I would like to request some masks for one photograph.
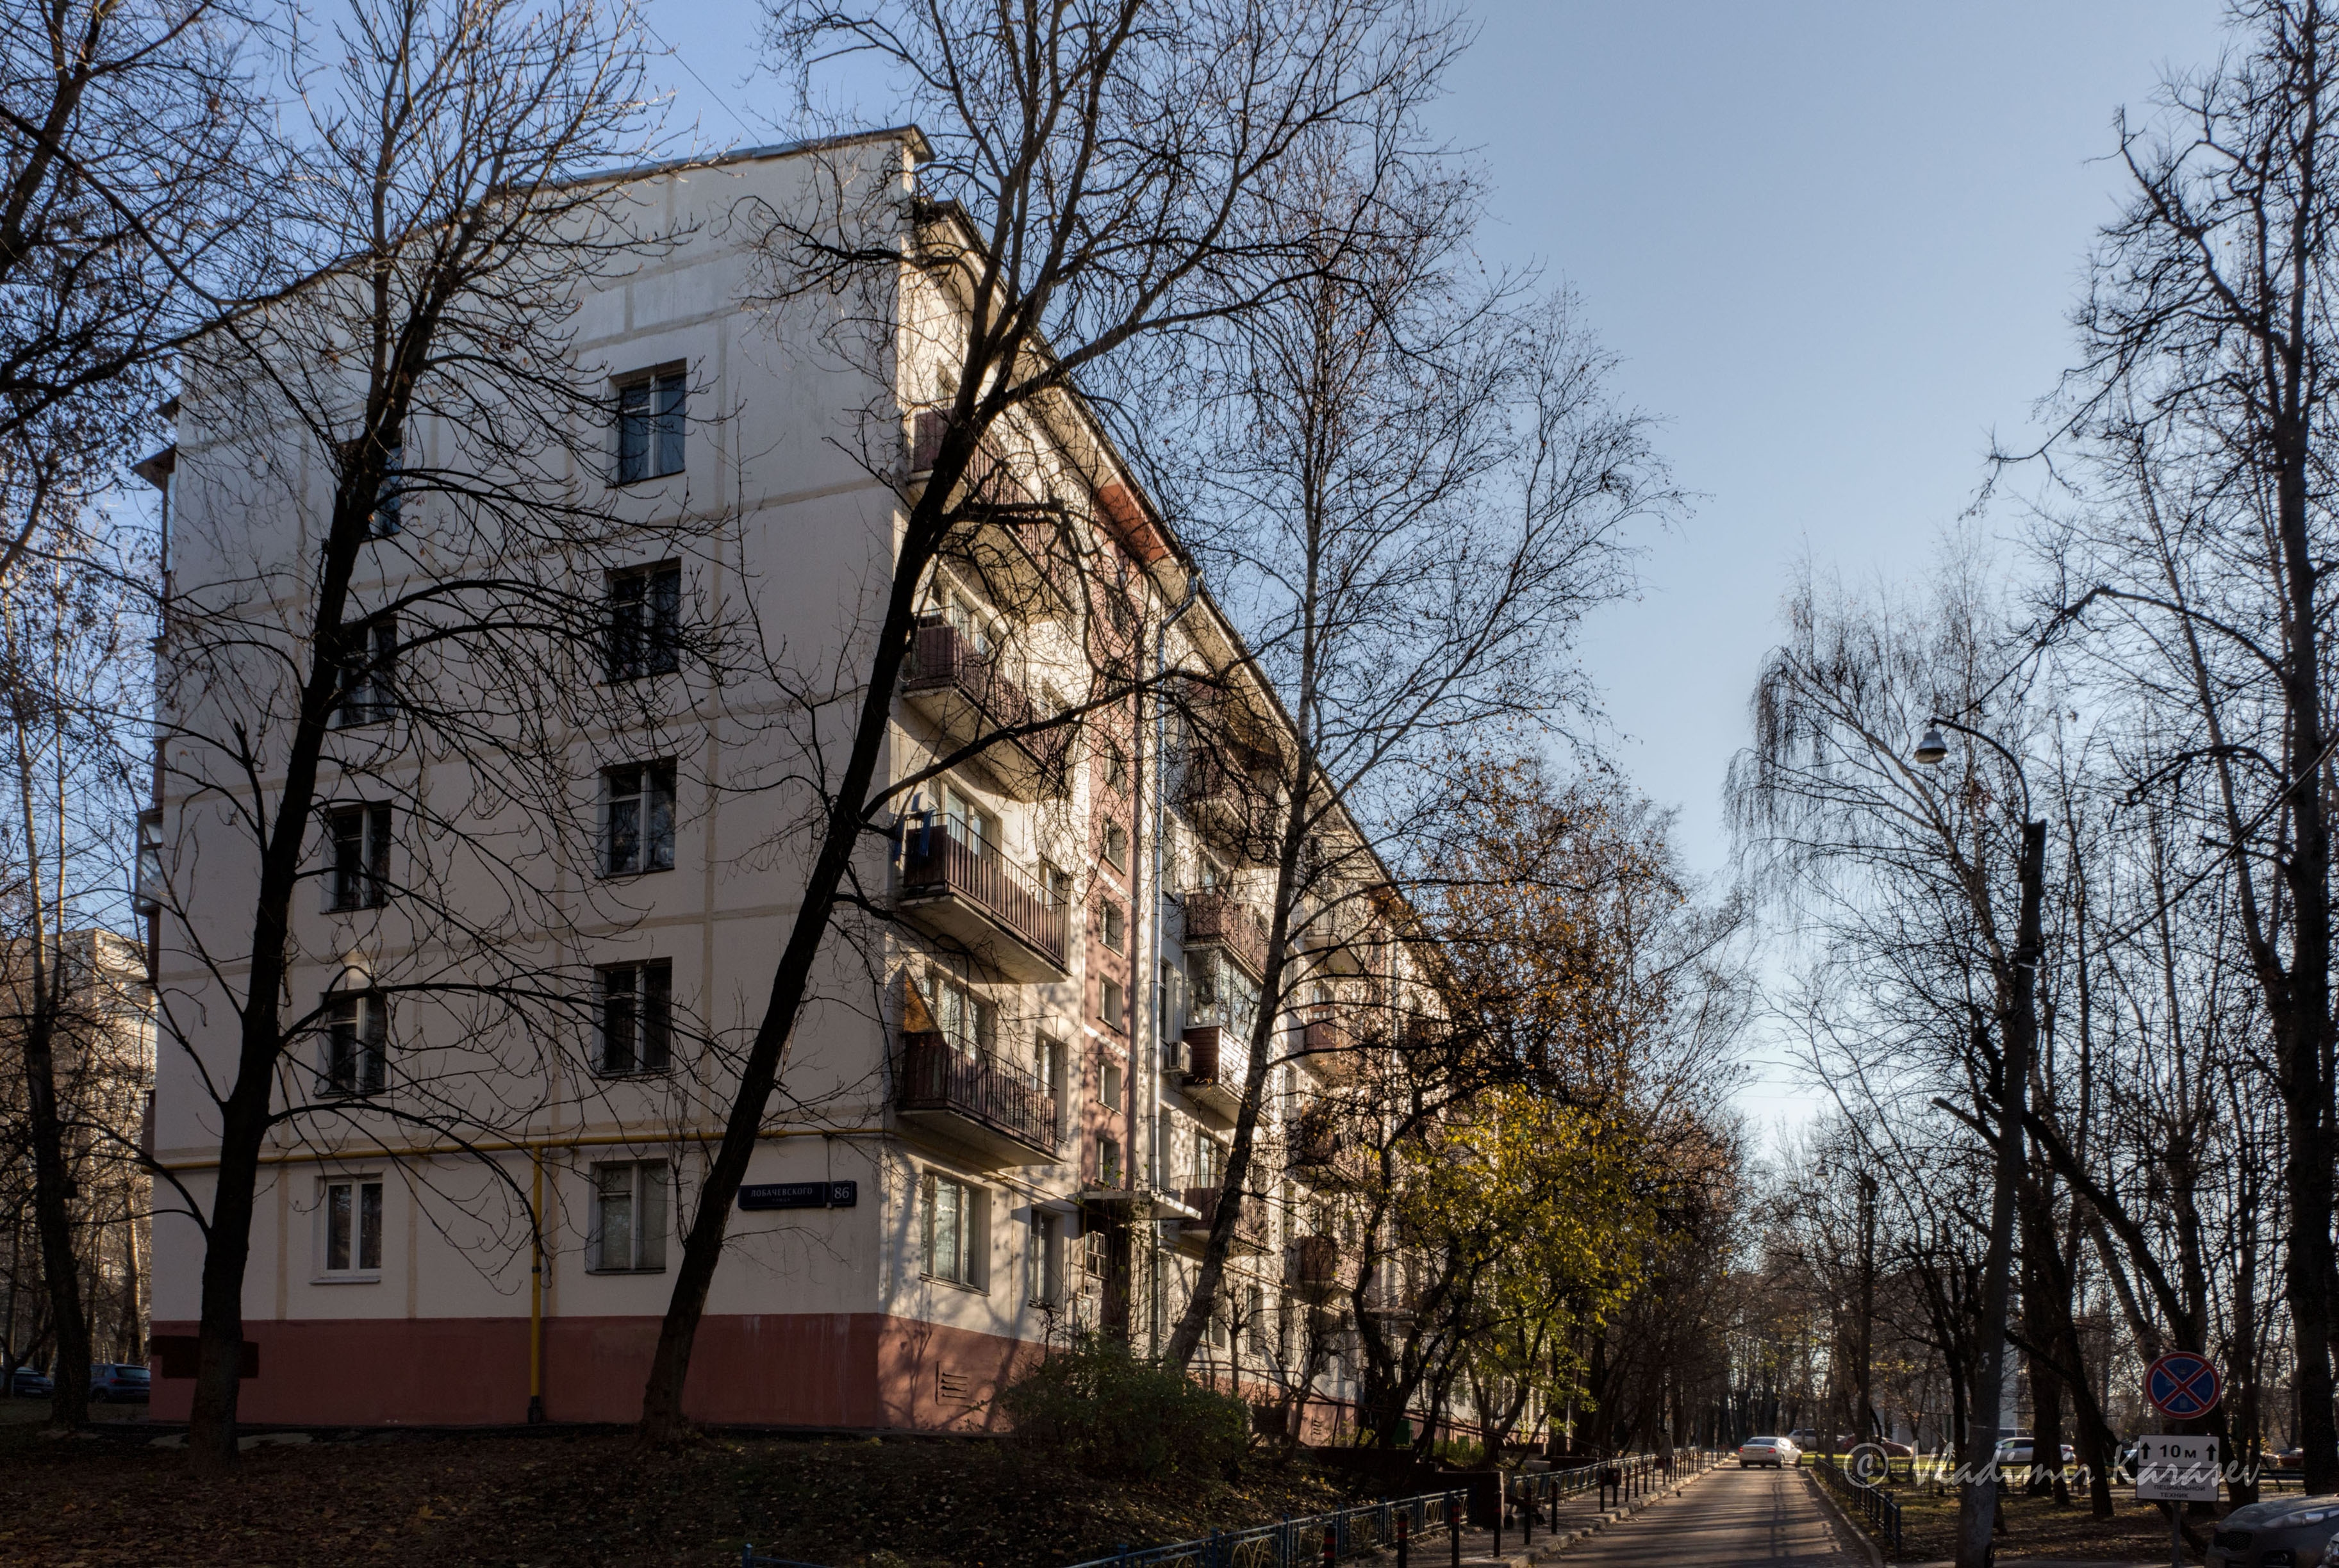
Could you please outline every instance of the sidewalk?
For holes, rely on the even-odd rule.
[[[1460,1538],[1462,1568],[1531,1568],[1558,1555],[1573,1543],[1679,1494],[1716,1466],[1709,1466],[1708,1472],[1683,1474],[1621,1506],[1601,1509],[1596,1489],[1563,1501],[1535,1527],[1531,1543],[1525,1540],[1517,1521],[1506,1522],[1502,1533],[1502,1555],[1495,1554],[1492,1530],[1466,1531]],[[1406,1568],[1449,1568],[1453,1561],[1451,1540],[1444,1532],[1435,1532],[1411,1543]],[[1394,1555],[1385,1547],[1380,1555],[1385,1562]]]

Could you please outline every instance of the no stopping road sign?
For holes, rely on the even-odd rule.
[[[2215,1408],[2221,1397],[2221,1383],[2215,1366],[2200,1353],[2176,1350],[2161,1356],[2147,1369],[2146,1392],[2149,1402],[2163,1415],[2177,1421],[2196,1418]]]

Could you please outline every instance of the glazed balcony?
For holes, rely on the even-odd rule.
[[[1313,1235],[1296,1238],[1286,1249],[1286,1287],[1301,1299],[1318,1304],[1329,1298],[1339,1287],[1337,1245],[1331,1238]]]
[[[1051,903],[1004,857],[961,842],[940,825],[909,828],[904,836],[901,914],[975,955],[1008,979],[1029,982],[1062,981],[1068,971],[1068,910]]]
[[[1242,1040],[1220,1025],[1197,1025],[1185,1030],[1182,1036],[1185,1061],[1180,1085],[1189,1100],[1219,1116],[1232,1119],[1239,1110],[1247,1079],[1248,1053]]]
[[[995,1166],[1052,1163],[1057,1158],[1059,1110],[1055,1099],[1038,1078],[992,1054],[958,1050],[938,1031],[905,1033],[896,1100],[900,1119],[971,1150]]]
[[[945,751],[955,751],[988,734],[1040,722],[1041,715],[1021,686],[1001,672],[994,658],[957,628],[945,623],[919,626],[903,689],[906,702],[938,725]],[[982,763],[1010,790],[1024,800],[1064,794],[1069,784],[1070,725],[997,741],[981,752]]]
[[[1196,1217],[1181,1221],[1179,1241],[1199,1252],[1206,1244],[1224,1194],[1217,1185],[1187,1188],[1182,1194],[1184,1204],[1194,1212]],[[1233,1244],[1235,1249],[1254,1255],[1267,1251],[1267,1232],[1263,1202],[1256,1196],[1248,1196],[1242,1204],[1234,1223]]]
[[[1255,979],[1263,980],[1269,936],[1268,928],[1250,907],[1223,889],[1207,889],[1186,893],[1183,902],[1183,942],[1184,947],[1219,946]]]

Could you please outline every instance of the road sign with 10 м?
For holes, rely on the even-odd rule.
[[[2174,1435],[2143,1438],[2143,1455],[2137,1469],[2135,1495],[2139,1501],[2216,1502],[2220,1477],[2217,1438],[2206,1435]]]

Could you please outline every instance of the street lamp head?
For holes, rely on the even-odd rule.
[[[1936,765],[1947,758],[1948,749],[1943,735],[1938,727],[1929,725],[1912,753],[1915,762],[1929,766]]]

